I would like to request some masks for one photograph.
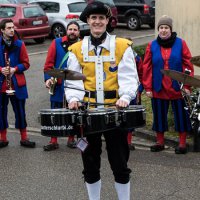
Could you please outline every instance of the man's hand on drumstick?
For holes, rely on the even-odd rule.
[[[128,102],[120,99],[118,101],[117,99],[116,106],[117,108],[121,108],[119,107],[123,108],[128,106],[130,104]]]
[[[73,101],[69,103],[68,106],[69,109],[77,110],[82,104],[80,102],[76,101]]]

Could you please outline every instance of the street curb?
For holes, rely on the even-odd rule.
[[[147,130],[143,128],[138,128],[136,129],[135,130],[135,134],[137,137],[141,137],[148,140],[156,142],[156,134],[152,131]],[[170,138],[165,136],[165,144],[169,146],[173,147],[178,145],[178,140],[176,138],[172,139],[174,138]]]
[[[29,52],[28,56],[36,55],[43,54],[47,53],[49,51],[40,51],[42,52],[30,53]]]
[[[156,35],[154,34],[147,34],[149,35],[145,35],[134,37],[130,37],[132,40],[139,39],[147,37],[151,37]]]
[[[154,142],[156,142],[156,134],[152,131],[150,131],[144,128],[136,128],[134,132],[134,135],[139,138],[141,138]],[[172,138],[165,136],[165,142],[166,146],[172,147],[173,148],[177,146],[178,146],[179,143],[177,138]],[[40,135],[41,137],[41,130],[40,128],[28,127],[27,128],[28,134],[37,136]],[[194,147],[192,143],[189,143],[188,146],[188,150],[191,152],[193,152]],[[13,125],[9,125],[9,129],[12,131],[15,130],[15,126]],[[149,147],[149,144],[146,143],[146,146],[143,142],[143,144],[138,144],[140,146],[144,146]],[[137,143],[133,138],[133,144],[134,142],[137,146]]]
[[[156,142],[156,136],[155,132],[147,130],[143,128],[139,128],[135,129],[135,133],[134,131],[135,136],[139,137],[152,141]],[[173,138],[165,136],[165,143],[166,145],[174,148],[175,147],[179,145],[179,142],[177,138]],[[193,144],[194,143],[187,143],[188,149],[191,152],[193,152],[194,147]]]

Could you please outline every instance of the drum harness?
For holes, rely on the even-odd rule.
[[[84,62],[95,62],[95,66],[96,82],[96,101],[100,104],[96,106],[99,108],[103,108],[104,106],[104,92],[103,77],[104,73],[103,68],[103,63],[106,62],[115,62],[115,40],[116,36],[115,35],[111,35],[110,38],[110,55],[108,56],[100,56],[102,55],[90,56],[88,55],[89,49],[89,36],[85,36],[83,40],[82,53],[83,51],[83,58]]]

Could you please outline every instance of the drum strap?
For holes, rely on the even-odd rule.
[[[83,58],[84,62],[95,62],[96,83],[96,99],[98,103],[104,103],[104,92],[103,79],[104,71],[103,62],[115,62],[115,35],[111,35],[110,38],[110,55],[108,56],[103,56],[99,55],[91,56],[88,55],[89,49],[89,36],[85,36],[83,40],[82,53],[83,51]],[[104,105],[100,105],[97,107],[104,107]]]

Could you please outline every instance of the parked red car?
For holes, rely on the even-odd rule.
[[[39,5],[16,4],[15,4],[0,4],[0,21],[6,18],[12,19],[14,23],[15,27],[15,30],[20,37],[20,38],[24,40],[29,39],[33,39],[38,43],[42,43],[45,41],[45,37],[49,36],[50,31],[50,27],[48,23],[48,19],[45,12],[42,9]]]

